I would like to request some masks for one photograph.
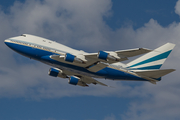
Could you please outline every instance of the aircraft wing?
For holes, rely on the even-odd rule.
[[[100,61],[102,62],[109,63],[109,64],[123,61],[128,60],[128,57],[132,57],[143,54],[147,53],[151,51],[153,51],[145,48],[136,48],[134,49],[121,50],[117,51],[103,51],[105,52],[111,55],[112,54],[110,53],[114,53],[112,55],[115,54],[120,58],[118,61],[110,60],[112,59],[106,60],[100,59],[97,57],[99,53],[96,53],[82,54],[85,55],[86,58],[88,58],[92,59],[96,61]]]
[[[94,85],[99,84],[103,86],[109,86],[105,84],[94,79],[94,78],[79,74],[74,73],[66,70],[62,70],[64,71],[62,72],[68,76],[75,76],[80,79],[79,80],[79,81],[77,85],[84,86],[89,86],[86,84],[96,84]]]
[[[105,84],[94,79],[90,77],[85,76],[81,76],[81,80],[83,80],[80,82],[83,82],[87,84],[92,84],[90,83],[97,85],[95,84],[99,84],[105,86],[109,86]]]
[[[65,63],[82,67],[87,68],[89,71],[96,72],[102,69],[110,64],[123,61],[129,59],[126,57],[131,57],[146,53],[150,52],[151,50],[144,48],[137,48],[135,49],[122,50],[116,51],[99,51],[99,53],[84,53],[80,55],[73,55],[68,53],[65,55],[54,55],[48,56],[52,59],[61,62]],[[72,57],[72,61],[71,59]]]
[[[132,57],[143,54],[147,53],[151,51],[152,51],[152,50],[144,48],[137,48],[135,49],[131,49],[125,50],[115,51],[118,55],[128,57]]]
[[[43,59],[48,59],[50,58],[57,61],[64,63],[81,67],[83,67],[92,72],[97,72],[106,67],[110,65],[109,64],[118,62],[126,60],[128,60],[127,56],[128,57],[131,57],[142,54],[150,52],[151,50],[144,48],[138,48],[134,49],[123,50],[115,51],[99,51],[99,53],[84,53],[80,55],[73,55],[68,53],[64,55],[52,55],[43,57]],[[92,79],[85,77],[83,77],[84,80],[87,79],[93,83],[98,83],[98,82]]]

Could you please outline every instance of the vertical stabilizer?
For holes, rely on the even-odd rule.
[[[172,50],[175,46],[175,44],[170,43],[166,43],[166,44],[146,54],[142,56],[127,64],[127,66],[131,69],[145,70],[150,69],[160,69],[160,68],[167,58],[171,52]]]

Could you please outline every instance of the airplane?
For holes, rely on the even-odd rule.
[[[109,86],[103,83],[96,80],[95,78],[101,78],[112,80],[117,80],[138,81],[147,81],[154,84],[157,82],[161,81],[161,77],[172,72],[176,69],[160,69],[162,65],[165,61],[175,46],[176,45],[171,43],[167,43],[154,50],[152,50],[145,48],[139,48],[123,50],[113,51],[100,51],[96,53],[88,53],[81,50],[76,50],[56,42],[40,37],[28,34],[23,34],[16,37],[9,38],[4,41],[7,46],[18,53],[31,59],[37,60],[41,62],[49,65],[54,68],[50,68],[48,74],[54,77],[67,78],[69,84],[73,85],[77,85],[85,87],[90,85],[87,84],[99,84],[105,86]],[[126,64],[122,63],[122,61],[128,60],[128,57],[132,57],[143,54],[145,54]]]

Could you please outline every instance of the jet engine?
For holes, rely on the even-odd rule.
[[[74,56],[74,55],[67,53],[66,54],[64,58],[65,61],[70,62],[82,63],[86,63],[86,61],[87,61],[83,55]]]
[[[97,57],[100,59],[106,60],[107,62],[107,60],[118,61],[120,60],[120,58],[117,54],[116,52],[110,52],[108,53],[103,51],[99,51]]]
[[[70,76],[69,79],[68,83],[72,85],[73,85],[85,86],[83,87],[88,86],[87,84],[81,81],[81,78],[74,76]]]
[[[48,74],[51,76],[56,77],[67,78],[66,74],[64,74],[62,70],[55,68],[50,68]]]

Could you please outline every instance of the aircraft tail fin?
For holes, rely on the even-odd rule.
[[[160,68],[167,58],[171,52],[172,50],[175,46],[175,44],[170,43],[166,43],[166,44],[146,54],[138,58],[127,64],[128,68],[134,70],[132,69],[136,70],[134,69],[139,70],[147,70],[156,69],[160,69]]]

